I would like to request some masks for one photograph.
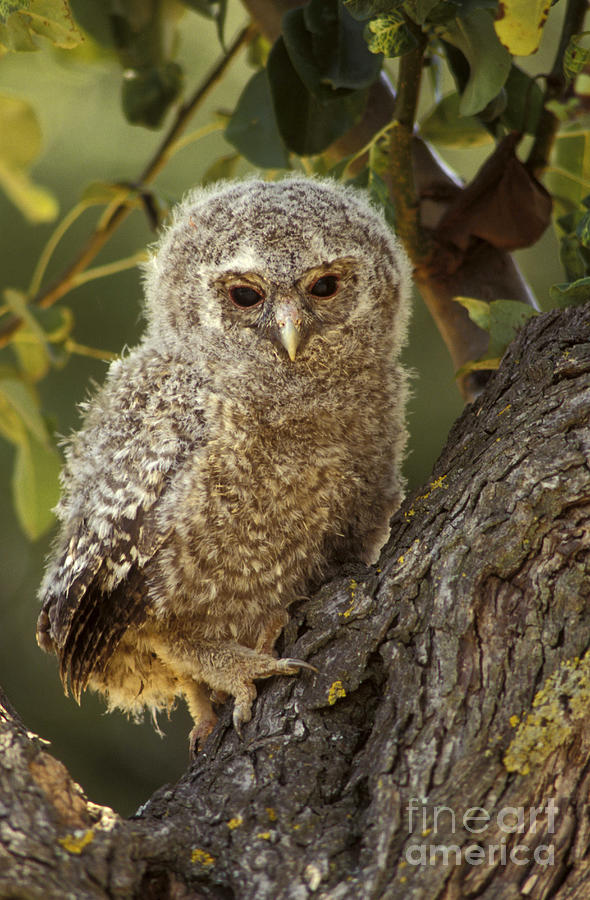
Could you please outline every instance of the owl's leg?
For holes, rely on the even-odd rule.
[[[153,647],[158,656],[174,671],[182,684],[192,681],[201,686],[203,682],[215,691],[222,691],[234,697],[233,723],[239,734],[241,726],[250,720],[252,704],[256,696],[254,680],[278,674],[287,675],[297,674],[302,667],[317,671],[313,666],[301,660],[289,658],[278,659],[267,653],[261,653],[236,643],[208,643],[200,642],[193,644],[188,640],[177,637],[173,644],[159,636],[153,640]],[[203,727],[202,698],[197,699],[195,729]],[[208,707],[204,721],[211,721],[210,716],[213,712],[207,699]]]
[[[270,677],[274,675],[296,675],[301,668],[307,668],[315,672],[316,668],[301,660],[289,658],[278,659],[269,654],[255,651],[236,643],[216,647],[210,647],[202,661],[205,680],[216,690],[222,690],[234,697],[233,723],[237,732],[241,735],[241,726],[250,721],[252,714],[251,709],[257,694],[254,680]]]
[[[275,644],[285,625],[288,620],[288,616],[285,610],[281,610],[268,620],[265,626],[261,629],[256,642],[255,648],[258,652],[275,656],[274,649]]]
[[[193,719],[194,725],[189,735],[189,750],[192,756],[196,755],[198,751],[203,745],[216,724],[218,719],[213,709],[207,688],[204,684],[196,681],[192,678],[183,679],[182,687],[189,711]]]

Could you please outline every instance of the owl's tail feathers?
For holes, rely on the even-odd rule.
[[[147,610],[144,598],[144,586],[142,578],[133,578],[132,574],[109,593],[103,592],[95,580],[82,592],[74,611],[68,618],[64,627],[60,627],[60,598],[48,598],[39,616],[37,626],[37,640],[41,648],[58,656],[60,667],[60,675],[66,696],[70,692],[78,704],[92,674],[102,674],[130,624],[138,627],[145,621]]]

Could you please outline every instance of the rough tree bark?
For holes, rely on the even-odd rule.
[[[0,897],[21,898],[308,898],[426,898],[587,898],[590,894],[590,727],[587,708],[590,695],[590,306],[538,316],[522,331],[486,391],[458,420],[426,487],[409,497],[393,520],[392,536],[377,568],[352,567],[295,610],[285,638],[288,653],[314,662],[320,673],[264,682],[242,742],[231,728],[229,707],[204,751],[176,785],[162,787],[131,820],[88,802],[41,740],[32,736],[0,694],[0,739],[3,753],[0,774]]]

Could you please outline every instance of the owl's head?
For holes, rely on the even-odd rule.
[[[297,176],[273,183],[256,180],[223,183],[191,192],[175,211],[172,223],[161,239],[147,267],[146,287],[149,334],[184,355],[193,352],[222,361],[229,356],[261,358],[280,366],[303,366],[319,355],[345,344],[349,354],[355,335],[371,349],[380,338],[394,351],[404,335],[410,267],[404,252],[380,213],[370,205],[363,193],[330,180]]]

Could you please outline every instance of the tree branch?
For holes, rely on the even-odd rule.
[[[242,742],[232,728],[230,703],[205,749],[180,781],[157,792],[136,817],[126,820],[81,799],[60,765],[5,712],[0,718],[4,765],[0,772],[0,895],[59,900],[69,893],[78,898],[240,898],[244,900],[289,900],[297,896],[353,900],[449,900],[460,897],[494,898],[525,895],[532,900],[585,900],[590,889],[588,841],[590,730],[587,713],[590,690],[590,447],[587,426],[590,410],[590,309],[588,305],[533,318],[521,333],[486,390],[457,423],[427,485],[408,498],[393,520],[392,535],[377,568],[353,567],[295,610],[286,631],[284,652],[312,660],[320,672],[291,679],[277,678],[263,685]],[[511,817],[513,808],[527,817],[521,830]]]
[[[420,29],[413,27],[412,31],[418,43],[416,48],[401,57],[399,66],[398,92],[395,104],[394,120],[390,138],[390,154],[391,192],[396,211],[396,230],[402,241],[415,268],[419,268],[424,261],[432,255],[433,250],[431,242],[420,221],[420,198],[417,192],[414,176],[414,126],[421,81],[424,49],[426,42]]]
[[[544,98],[544,107],[535,138],[527,159],[527,166],[529,170],[535,177],[540,178],[548,164],[550,155],[559,126],[559,119],[547,108],[547,103],[553,100],[564,100],[568,85],[565,76],[563,68],[564,54],[572,36],[583,30],[584,19],[588,9],[587,0],[568,0],[561,35],[552,70],[546,79],[546,86]]]

